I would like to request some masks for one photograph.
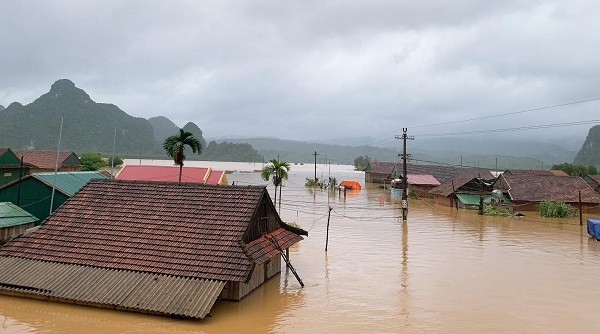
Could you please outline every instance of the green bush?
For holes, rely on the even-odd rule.
[[[571,206],[561,201],[557,201],[545,200],[540,205],[540,215],[544,217],[553,217],[558,218],[571,217],[574,215],[575,211]]]
[[[487,204],[485,205],[484,206],[484,215],[493,216],[510,216],[510,212],[509,212],[508,208],[504,208]]]

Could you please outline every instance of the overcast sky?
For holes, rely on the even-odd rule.
[[[96,102],[113,103],[131,115],[147,118],[163,114],[182,127],[188,120],[197,123],[207,137],[267,136],[309,141],[343,137],[371,137],[380,142],[390,141],[406,126],[413,135],[459,132],[476,129],[495,129],[600,119],[600,101],[596,101],[469,122],[422,126],[507,113],[600,97],[600,1],[231,1],[22,1],[0,0],[0,105],[8,106],[12,102],[29,103],[48,90],[56,79],[67,78],[86,91]],[[584,138],[592,124],[578,126],[500,133],[505,137],[555,138],[565,136]]]

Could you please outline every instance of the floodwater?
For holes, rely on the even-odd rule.
[[[284,182],[281,216],[285,221],[297,223],[309,232],[309,237],[290,249],[292,263],[306,285],[303,289],[287,269],[239,302],[217,301],[210,317],[198,321],[182,320],[80,306],[0,296],[0,333],[339,333],[572,333],[597,332],[600,321],[598,316],[600,267],[600,243],[588,237],[584,226],[580,228],[578,219],[543,219],[533,212],[522,218],[479,217],[476,211],[456,210],[424,200],[411,200],[408,222],[404,225],[400,219],[399,200],[390,197],[389,191],[373,188],[328,198],[331,209],[328,250],[324,251],[327,233],[328,197],[326,192],[307,189],[303,186],[305,178],[314,176],[313,165],[292,165],[290,179]],[[237,170],[227,177],[238,184],[266,184],[254,170],[261,168],[261,164],[230,164],[213,168]],[[318,178],[326,178],[329,173],[339,181],[346,179],[364,182],[364,173],[352,171],[351,167],[318,165]],[[268,186],[272,197],[274,187]]]

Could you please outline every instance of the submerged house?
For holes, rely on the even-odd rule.
[[[570,205],[577,210],[579,206],[579,194],[581,192],[582,212],[600,212],[600,195],[594,192],[590,186],[580,177],[568,176],[542,175],[524,174],[501,174],[494,184],[494,188],[503,192],[511,201],[513,206],[512,209],[522,211],[537,211],[541,202],[546,200],[561,201]]]
[[[443,183],[454,177],[461,176],[480,177],[484,179],[491,179],[495,177],[486,169],[478,168],[460,167],[445,165],[426,165],[407,163],[407,174],[422,175],[432,175],[438,182]],[[398,178],[402,175],[403,167],[402,163],[370,161],[371,168],[365,172],[365,183],[389,184],[391,180]]]
[[[506,197],[493,194],[493,182],[491,181],[470,177],[457,177],[447,181],[430,191],[430,194],[434,196],[434,203],[460,208],[475,209],[479,208],[481,197],[483,197],[483,202],[487,204],[493,203],[496,204],[505,204],[510,201]]]
[[[21,162],[18,156],[9,148],[3,147],[5,148],[0,147],[0,186],[7,184],[18,179],[30,173],[30,165],[24,163],[21,167]]]
[[[431,175],[407,174],[407,186],[409,193],[413,193],[417,196],[427,198],[432,197],[429,191],[436,187],[440,185],[440,182]],[[403,177],[401,174],[399,177],[393,180],[391,184],[393,188],[402,188],[403,181]],[[401,190],[398,194],[399,195],[403,194]]]
[[[108,177],[103,173],[91,171],[84,172],[58,172],[34,173],[0,187],[0,202],[11,202],[24,209],[35,217],[39,218],[39,222],[43,221],[50,213],[50,206],[52,202],[52,212],[62,205],[69,197],[71,197],[90,180],[95,179],[105,179]],[[54,198],[51,197],[54,191]]]
[[[0,250],[0,267],[7,268],[0,271],[0,294],[5,294],[145,313],[191,318],[205,318],[217,299],[239,300],[281,271],[281,253],[302,239],[307,232],[287,225],[282,222],[264,186],[220,186],[189,183],[174,183],[110,180],[92,180],[62,206],[34,233],[14,239]]]
[[[34,226],[35,223],[38,219],[26,211],[20,208],[14,204],[9,202],[0,202],[0,245],[17,236],[23,233],[28,229]]]
[[[600,175],[585,175],[583,178],[583,179],[592,189],[598,193],[600,193]]]
[[[118,172],[115,178],[119,180],[161,181],[166,182],[179,182],[179,166],[165,166],[143,165],[126,165]],[[184,166],[182,169],[182,182],[200,183],[207,184],[220,184],[224,185],[228,183],[226,172],[203,167],[188,167]]]
[[[19,150],[16,154],[19,159],[23,159],[24,163],[31,165],[31,173],[44,172],[54,172],[57,166],[57,151],[27,150]],[[71,171],[79,171],[82,164],[77,155],[73,152],[65,152],[58,152],[58,171],[66,172]]]

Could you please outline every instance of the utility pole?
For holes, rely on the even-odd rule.
[[[407,221],[408,213],[408,200],[407,191],[408,193],[407,184],[407,160],[410,155],[407,154],[407,140],[414,140],[414,136],[407,136],[407,128],[403,128],[403,135],[401,136],[396,135],[395,138],[398,139],[403,139],[403,153],[402,157],[403,161],[403,182],[402,205],[402,218],[405,223]]]
[[[319,154],[315,151],[313,155],[314,155],[314,179],[316,183],[318,181],[317,174],[317,157]]]

